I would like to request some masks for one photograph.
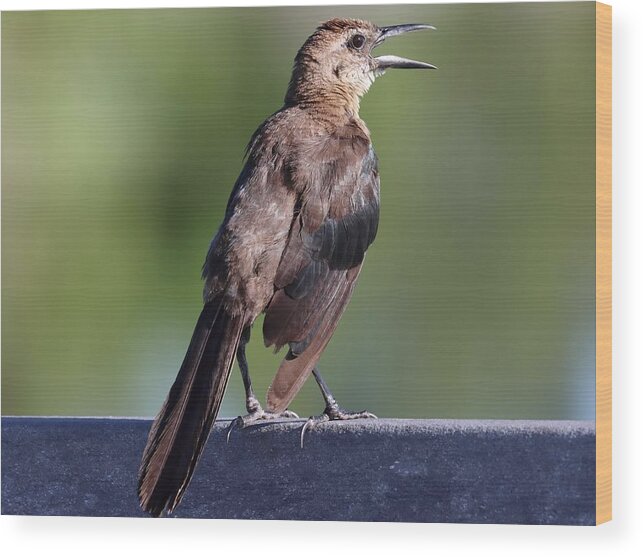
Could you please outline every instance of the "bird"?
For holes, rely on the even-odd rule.
[[[139,470],[138,495],[142,509],[155,517],[173,513],[185,493],[220,408],[236,356],[245,389],[247,415],[238,417],[230,426],[243,428],[260,420],[298,417],[287,408],[306,380],[313,375],[320,388],[325,404],[323,414],[309,418],[301,432],[322,421],[376,417],[368,411],[350,412],[339,406],[319,371],[318,362],[332,336],[351,297],[367,251],[376,236],[380,211],[380,182],[377,159],[368,128],[359,115],[360,101],[376,79],[390,69],[437,69],[434,65],[393,55],[373,56],[373,50],[391,37],[414,31],[436,29],[429,24],[404,24],[381,27],[362,19],[334,18],[319,25],[298,50],[282,108],[266,119],[253,134],[246,149],[245,163],[229,197],[223,221],[210,244],[202,271],[204,304],[179,372],[150,430]],[[265,410],[253,390],[245,351],[253,323],[263,312],[263,344],[276,350],[289,347],[268,390]]]

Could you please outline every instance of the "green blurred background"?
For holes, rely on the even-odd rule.
[[[383,219],[352,302],[320,365],[342,405],[394,417],[594,419],[594,177],[594,3],[579,3],[141,10],[115,11],[5,12],[2,16],[2,413],[6,415],[155,415],[180,364],[200,308],[200,267],[241,165],[245,145],[258,124],[281,106],[295,52],[320,21],[337,16],[361,17],[383,25],[428,21],[439,29],[392,40],[379,50],[436,63],[438,72],[392,71],[377,81],[361,105],[380,159]],[[258,323],[249,352],[254,382],[264,393],[281,358],[263,347]],[[313,381],[308,382],[291,408],[304,415],[320,412],[323,404]],[[230,417],[243,412],[243,389],[235,370],[221,414]]]

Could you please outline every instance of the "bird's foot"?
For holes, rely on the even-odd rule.
[[[231,434],[234,429],[242,429],[257,422],[281,419],[286,418],[300,418],[296,413],[289,410],[286,410],[280,413],[265,412],[255,397],[247,399],[246,406],[249,413],[244,416],[239,416],[231,422],[227,429],[226,438],[226,442],[229,442]]]
[[[304,443],[304,437],[306,432],[319,424],[329,421],[363,419],[377,419],[377,416],[367,411],[354,412],[348,411],[342,408],[335,402],[334,403],[327,405],[323,413],[317,416],[311,416],[306,422],[302,428],[300,436],[300,445],[303,450]]]

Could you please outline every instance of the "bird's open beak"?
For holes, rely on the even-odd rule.
[[[408,59],[393,55],[385,55],[374,58],[378,65],[378,70],[385,70],[390,68],[417,69],[437,69],[437,67],[429,63]],[[424,24],[404,24],[380,28],[380,35],[374,44],[374,48],[390,37],[413,31],[424,30],[435,30],[435,26]]]

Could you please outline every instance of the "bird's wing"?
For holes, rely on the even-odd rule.
[[[329,145],[322,144],[317,152],[304,158],[305,164],[293,165],[291,179],[300,194],[287,245],[277,271],[274,295],[266,310],[263,330],[266,347],[273,345],[278,349],[289,343],[290,349],[271,384],[268,394],[268,407],[275,412],[285,409],[297,393],[314,367],[332,335],[349,300],[367,249],[375,237],[379,219],[379,182],[376,157],[367,136],[351,136],[343,142],[337,138]]]

